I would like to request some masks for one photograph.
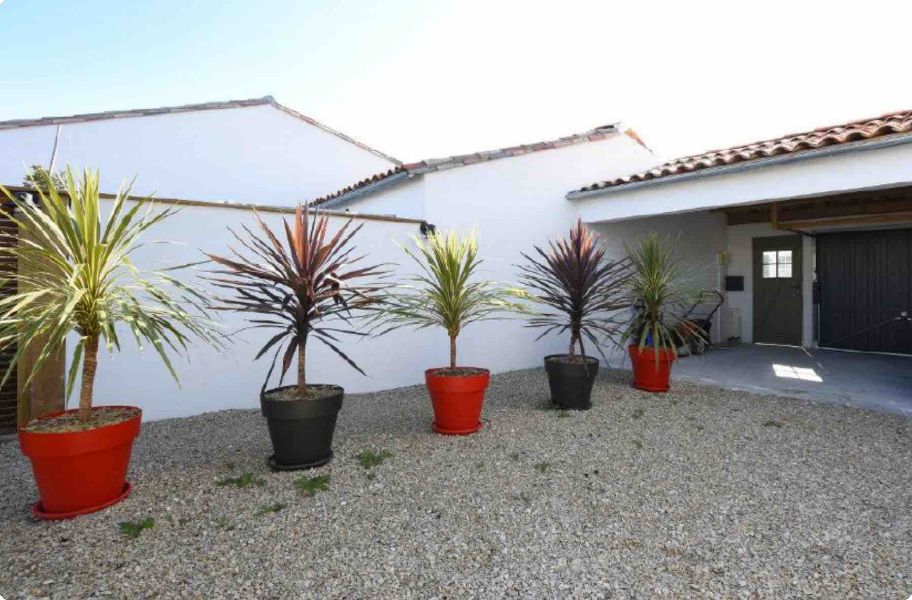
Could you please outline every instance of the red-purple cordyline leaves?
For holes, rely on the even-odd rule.
[[[630,305],[626,287],[631,274],[629,261],[625,259],[613,260],[606,258],[606,249],[596,234],[587,228],[580,220],[570,231],[569,237],[551,241],[547,251],[537,246],[533,256],[522,253],[527,262],[520,266],[522,283],[530,290],[531,297],[548,308],[528,319],[528,326],[544,329],[539,338],[551,332],[570,332],[569,355],[574,356],[577,345],[581,355],[585,356],[584,338],[597,348],[604,358],[603,346],[608,342],[613,342],[623,329],[623,321],[617,312]]]
[[[216,287],[233,292],[230,297],[221,299],[221,309],[254,314],[256,318],[249,318],[250,327],[278,330],[257,353],[257,359],[274,349],[273,359],[264,384],[264,390],[282,352],[281,383],[297,351],[299,358],[298,386],[304,388],[304,350],[309,337],[315,337],[363,375],[362,369],[339,348],[339,335],[367,335],[356,329],[360,312],[378,301],[378,294],[387,287],[382,281],[383,265],[354,268],[365,256],[353,256],[355,248],[351,241],[363,225],[353,226],[351,218],[332,235],[328,234],[329,219],[324,215],[312,217],[309,208],[299,206],[295,211],[293,228],[284,220],[284,241],[255,214],[258,232],[243,225],[244,236],[231,232],[241,249],[229,248],[230,257],[207,254],[210,259],[223,268],[213,272],[209,279]]]

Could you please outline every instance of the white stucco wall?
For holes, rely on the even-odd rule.
[[[653,166],[658,159],[627,135],[619,134],[599,141],[577,144],[428,173],[345,204],[346,210],[421,218],[443,230],[477,231],[484,264],[478,275],[510,286],[517,282],[516,264],[522,261],[521,252],[533,252],[533,245],[546,245],[550,239],[565,235],[578,216],[576,207],[565,199],[566,191],[601,177],[617,176]],[[540,332],[526,328],[522,319],[511,316],[504,320],[471,325],[461,334],[458,344],[459,364],[489,368],[495,372],[538,366],[546,354],[566,352],[567,336],[555,335],[536,341]],[[447,340],[440,338],[439,345],[443,348]]]
[[[653,155],[626,135],[618,135],[604,140],[485,162],[424,175],[426,220],[441,229],[477,230],[485,264],[480,276],[504,283],[516,283],[517,277],[516,264],[522,261],[521,252],[530,253],[534,245],[546,245],[549,239],[566,235],[576,218],[576,208],[565,199],[566,190],[578,187],[598,173],[620,174],[651,166],[656,160]],[[567,336],[551,335],[536,342],[539,331],[525,328],[521,318],[469,326],[460,339],[460,362],[467,365],[486,367],[498,371],[539,366],[546,354],[566,352]]]
[[[69,165],[77,169],[87,166],[101,171],[103,191],[114,192],[124,178],[138,177],[134,189],[137,194],[155,193],[159,198],[191,198],[197,200],[227,200],[286,206],[335,191],[351,183],[392,167],[393,163],[367,150],[269,105],[254,106],[82,122],[62,125],[56,165],[57,170]],[[0,184],[19,184],[31,164],[49,165],[57,125],[0,130]]]
[[[222,353],[199,343],[193,344],[187,360],[175,360],[182,384],[179,388],[152,349],[139,353],[129,333],[123,336],[123,352],[109,356],[103,349],[98,371],[95,395],[97,404],[128,404],[142,407],[148,420],[189,415],[224,409],[259,407],[258,394],[269,365],[266,357],[254,362],[255,353],[271,335],[268,330],[251,330],[230,336],[233,344]],[[341,384],[349,393],[379,390],[423,382],[424,368],[445,363],[448,351],[445,334],[433,331],[397,331],[384,337],[367,339],[347,335],[343,343],[344,350],[368,373],[363,376],[313,338],[308,345],[308,376],[312,382]],[[201,250],[224,254],[232,242],[227,227],[239,228],[242,223],[255,226],[253,215],[250,211],[204,207],[188,207],[161,224],[144,239],[151,241],[179,242],[181,245],[150,245],[137,252],[136,261],[142,268],[154,269],[202,258]],[[395,242],[407,244],[410,236],[418,233],[418,224],[359,220],[364,226],[354,239],[359,252],[367,254],[364,263],[402,262],[398,272],[407,273],[413,268],[404,261]],[[233,332],[246,325],[244,317],[233,313],[218,314],[226,331]],[[261,212],[262,218],[278,232],[283,215]],[[330,223],[334,229],[345,220],[333,216]],[[284,383],[293,383],[294,373],[290,373]]]
[[[912,143],[887,147],[860,150],[780,164],[774,164],[679,181],[672,181],[641,187],[621,188],[601,194],[573,200],[585,221],[592,222],[677,213],[735,205],[743,205],[779,199],[805,197],[832,193],[909,184],[912,180]],[[598,180],[612,179],[607,175]]]
[[[395,216],[405,218],[424,219],[425,211],[425,188],[423,176],[417,175],[405,181],[398,182],[393,186],[368,195],[356,201],[342,205],[339,209],[349,211],[355,214],[366,214]]]

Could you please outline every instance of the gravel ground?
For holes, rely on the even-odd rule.
[[[906,598],[912,591],[912,419],[681,383],[665,396],[631,390],[625,373],[609,372],[598,380],[591,412],[570,414],[549,410],[544,372],[531,369],[494,376],[485,411],[486,428],[474,437],[446,438],[430,432],[431,411],[422,386],[346,398],[338,428],[334,462],[307,475],[331,475],[328,489],[311,497],[296,491],[297,473],[270,473],[263,462],[270,449],[264,422],[256,411],[228,411],[146,424],[136,446],[131,474],[135,489],[129,500],[103,512],[66,522],[35,522],[28,514],[36,495],[29,468],[15,444],[0,444],[0,593],[7,598],[157,597],[190,598],[239,597],[395,598],[466,597],[855,597]],[[117,523],[154,517],[154,526],[129,539]],[[365,450],[391,453],[383,464],[366,470],[354,456]],[[218,481],[252,472],[254,483],[245,487],[215,485]],[[257,512],[284,504],[278,512]]]

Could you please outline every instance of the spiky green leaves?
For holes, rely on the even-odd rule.
[[[627,259],[613,260],[607,258],[605,246],[594,233],[579,220],[567,237],[550,242],[547,250],[536,246],[534,255],[522,254],[526,261],[519,268],[521,272],[520,279],[529,291],[521,295],[532,299],[544,306],[544,310],[529,317],[528,326],[543,329],[541,336],[554,332],[570,334],[569,354],[574,355],[576,345],[585,357],[584,338],[604,355],[603,348],[607,343],[612,342],[623,332],[623,317],[618,311],[631,305],[627,287],[631,275],[630,264]]]
[[[366,335],[356,329],[356,320],[364,309],[375,303],[383,287],[381,265],[362,267],[356,265],[365,257],[354,255],[353,238],[361,228],[348,219],[334,234],[329,235],[329,219],[323,214],[312,219],[308,208],[299,206],[295,212],[293,226],[284,221],[284,232],[278,236],[255,214],[257,230],[243,226],[243,236],[231,231],[240,247],[229,249],[230,256],[206,255],[223,269],[214,272],[210,278],[214,285],[231,293],[221,301],[221,309],[251,314],[250,327],[272,330],[273,334],[259,351],[256,359],[272,351],[272,362],[266,378],[267,383],[281,355],[281,378],[287,373],[296,352],[302,352],[310,336],[314,337],[362,374],[359,366],[339,347],[340,335]],[[299,357],[299,385],[303,387],[303,358]]]
[[[4,383],[28,349],[38,349],[26,385],[52,355],[57,353],[71,330],[79,334],[66,392],[72,392],[79,361],[88,338],[102,337],[109,351],[121,349],[117,325],[124,324],[140,347],[152,346],[176,380],[168,351],[184,351],[192,335],[217,345],[220,341],[213,323],[206,316],[208,305],[205,297],[191,285],[163,272],[142,273],[133,263],[130,256],[140,244],[140,236],[175,213],[171,208],[157,211],[147,199],[131,199],[129,186],[122,187],[110,202],[110,212],[105,219],[102,215],[98,173],[84,171],[78,182],[67,168],[64,191],[49,179],[35,188],[39,199],[34,203],[23,200],[2,189],[13,209],[0,210],[1,214],[18,226],[19,235],[3,232],[0,254],[17,259],[19,269],[4,280],[3,285],[14,286],[17,292],[0,300],[0,347],[18,346],[3,379]]]
[[[635,299],[636,314],[630,323],[625,336],[641,348],[647,347],[665,348],[676,354],[677,347],[682,341],[677,329],[683,309],[694,301],[699,291],[690,284],[695,275],[675,256],[673,240],[660,238],[655,234],[649,234],[626,248],[633,268],[633,274],[629,285],[631,296]],[[656,353],[657,363],[660,356]]]
[[[385,297],[382,309],[375,316],[376,331],[381,334],[401,326],[408,326],[418,329],[437,327],[444,329],[453,341],[468,324],[499,318],[497,314],[511,307],[507,292],[499,289],[494,282],[473,279],[481,263],[475,233],[461,235],[455,231],[431,233],[426,240],[414,236],[415,249],[404,247],[403,251],[420,267],[420,272],[410,278],[410,283],[401,286]]]

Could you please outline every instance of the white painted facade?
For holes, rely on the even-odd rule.
[[[87,167],[100,170],[103,190],[114,191],[123,179],[137,178],[133,193],[139,195],[155,194],[158,198],[191,198],[196,200],[237,201],[271,205],[287,206],[334,191],[355,181],[395,166],[395,162],[326,129],[306,121],[269,102],[247,106],[79,121],[61,124],[54,170],[62,170],[67,164],[76,169]],[[0,128],[0,183],[19,184],[31,164],[50,165],[58,125]]]
[[[268,330],[250,330],[234,334],[246,325],[245,316],[235,313],[217,313],[224,330],[230,334],[231,345],[221,352],[200,343],[193,343],[188,360],[177,359],[173,362],[180,376],[181,387],[176,384],[152,348],[139,352],[128,332],[122,335],[123,351],[110,355],[102,349],[95,389],[96,404],[128,404],[142,407],[146,420],[185,416],[224,409],[258,407],[260,390],[269,367],[269,356],[253,361],[257,351],[272,335]],[[342,345],[346,352],[368,375],[364,377],[318,341],[311,339],[307,349],[308,376],[313,383],[335,383],[352,393],[380,390],[423,382],[424,368],[445,363],[449,353],[445,334],[433,331],[397,331],[382,337],[367,339],[346,335]],[[253,212],[247,210],[189,205],[156,227],[143,240],[180,243],[147,245],[136,253],[135,260],[141,269],[154,270],[196,259],[204,260],[203,251],[226,255],[229,245],[237,246],[227,228],[238,230],[242,224],[256,228]],[[419,223],[355,219],[364,226],[354,239],[358,252],[369,255],[362,264],[401,262],[401,251],[395,244],[410,244],[410,237],[419,234]],[[260,211],[260,216],[277,232],[281,230],[281,220],[292,216]],[[202,267],[196,272],[178,271],[183,279],[196,278],[207,268]],[[338,229],[348,218],[331,216],[331,230]],[[284,383],[293,384],[295,375],[293,368]],[[411,266],[403,262],[401,272],[410,272]],[[502,370],[504,362],[491,365]],[[273,388],[278,380],[274,377],[269,386]],[[74,348],[74,338],[68,346]]]
[[[546,245],[549,240],[565,235],[577,218],[576,207],[565,199],[566,192],[607,174],[621,175],[653,166],[657,160],[654,155],[627,135],[619,133],[602,140],[576,144],[426,173],[347,203],[344,208],[353,212],[385,214],[424,219],[441,230],[477,231],[484,264],[479,276],[508,285],[517,283],[516,265],[522,261],[521,252],[532,253],[534,245]],[[524,320],[515,318],[469,326],[459,338],[459,362],[464,365],[488,368],[495,372],[540,366],[545,355],[566,352],[567,336],[552,335],[536,341],[541,332],[524,327]],[[429,358],[421,358],[424,367],[440,366]],[[446,338],[439,337],[441,350]]]
[[[713,209],[784,200],[788,200],[909,184],[912,180],[912,146],[907,138],[887,138],[797,156],[788,156],[787,160],[756,161],[733,168],[710,170],[693,175],[663,178],[644,185],[632,184],[581,195],[571,192],[569,202],[575,205],[583,219],[599,231],[629,239],[650,231],[678,236],[677,250],[695,269],[711,263],[710,254],[716,254],[715,276],[706,278],[706,287],[723,289],[725,275],[743,276],[745,290],[725,292],[725,303],[714,325],[714,342],[736,336],[746,343],[753,343],[753,242],[755,238],[788,235],[792,232],[774,228],[770,224],[726,225],[724,214]],[[802,346],[815,346],[813,293],[815,251],[813,238],[805,236],[802,243]]]

